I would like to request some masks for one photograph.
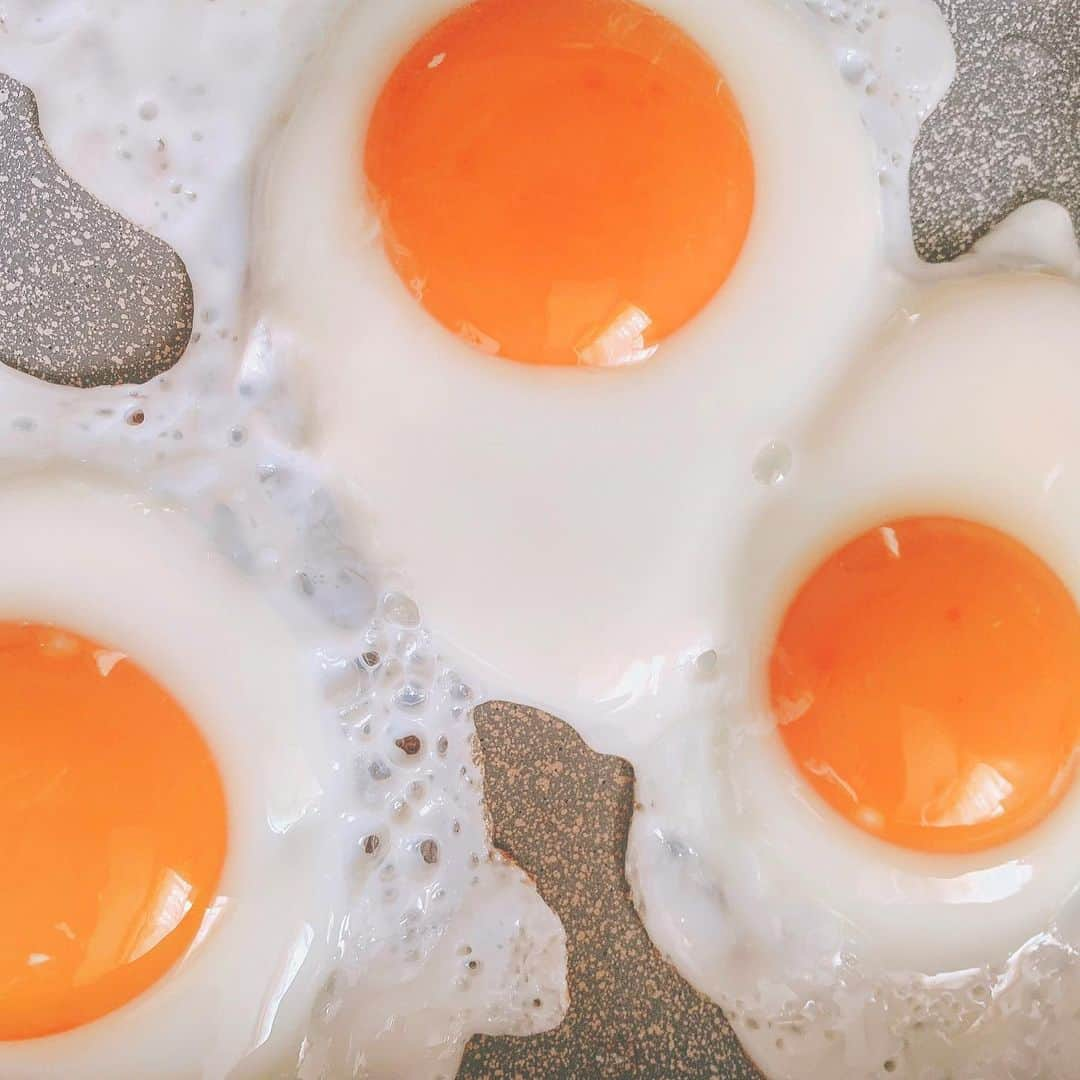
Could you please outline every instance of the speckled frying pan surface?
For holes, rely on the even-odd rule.
[[[538,712],[496,701],[475,711],[494,841],[532,874],[542,895],[560,915],[567,930],[571,1007],[565,1022],[553,1032],[527,1038],[475,1037],[468,1045],[459,1078],[741,1078],[755,1076],[718,1008],[697,994],[658,956],[634,912],[623,873],[625,845],[633,804],[633,775],[625,761],[594,754],[564,723]],[[171,367],[182,355],[191,332],[192,292],[184,266],[172,250],[97,202],[53,162],[39,134],[32,94],[0,75],[0,362],[52,382],[83,386],[146,381]],[[952,259],[1014,208],[1031,199],[1047,197],[1067,207],[1080,231],[1080,0],[938,0],[952,27],[958,50],[958,76],[948,96],[927,122],[917,145],[911,172],[912,212],[917,249],[930,262]]]

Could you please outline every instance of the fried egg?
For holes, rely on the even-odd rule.
[[[6,372],[0,458],[14,479],[6,500],[27,552],[0,580],[0,626],[76,652],[93,681],[132,671],[168,700],[213,842],[200,851],[200,930],[157,969],[63,1031],[12,1032],[0,1045],[0,1075],[155,1074],[450,1076],[471,1031],[527,1033],[554,1025],[567,1005],[562,929],[524,874],[489,850],[468,710],[484,695],[539,705],[574,722],[595,747],[629,758],[638,779],[627,871],[648,932],[684,975],[727,1010],[748,1050],[769,1075],[1056,1075],[1076,1051],[1071,850],[1080,816],[1072,781],[1071,673],[1078,640],[1067,421],[1078,313],[1075,242],[1052,207],[1007,222],[981,255],[937,272],[916,265],[907,218],[906,172],[919,123],[947,87],[955,63],[944,21],[930,3],[631,0],[420,0],[397,5],[275,2],[256,7],[57,3],[10,18],[0,61],[38,93],[45,136],[73,177],[175,246],[191,272],[198,315],[191,347],[176,370],[144,387],[71,392]],[[1044,687],[1019,743],[1009,707],[988,727],[971,718]],[[139,567],[140,604],[123,605],[121,567]],[[189,620],[151,618],[159,589]],[[288,746],[286,775],[256,763],[266,755]],[[295,842],[311,872],[277,854]]]
[[[633,4],[597,2],[553,6],[664,26],[640,34],[667,34],[679,44],[672,65],[693,61],[721,83],[720,111],[740,154],[738,205],[716,225],[735,245],[748,207],[752,213],[733,268],[707,299],[677,289],[666,268],[688,242],[674,237],[636,283],[561,243],[545,253],[552,266],[516,254],[574,190],[575,161],[559,158],[560,175],[522,191],[516,172],[503,178],[499,215],[523,199],[521,222],[461,219],[453,234],[477,229],[476,257],[510,256],[488,272],[513,277],[511,303],[522,324],[506,355],[476,345],[457,320],[492,340],[502,330],[480,310],[451,311],[428,283],[408,285],[418,261],[441,259],[440,251],[396,253],[414,223],[397,221],[391,166],[382,163],[382,126],[401,128],[397,93],[439,97],[439,79],[459,79],[442,36],[467,32],[452,3],[420,3],[403,10],[356,8],[343,24],[265,161],[257,203],[254,292],[273,329],[297,349],[296,368],[315,409],[311,437],[319,455],[339,466],[380,561],[402,567],[438,634],[478,662],[507,694],[571,717],[586,703],[624,701],[655,666],[715,632],[716,611],[706,596],[733,503],[757,452],[772,440],[784,418],[823,390],[844,366],[845,345],[873,303],[881,247],[878,184],[869,143],[826,52],[791,14],[762,3],[655,5],[656,17]],[[576,343],[591,355],[608,333],[622,337],[621,312],[649,301],[641,292],[661,279],[687,318],[663,317],[664,341],[643,330],[637,363],[570,363]],[[531,62],[546,70],[546,50],[606,58],[567,74],[554,113],[570,113],[580,80],[618,78],[624,53],[602,41],[577,50],[571,31],[559,24]],[[582,197],[581,212],[611,202],[613,218],[633,220],[636,192],[618,181],[625,172],[625,134],[614,140],[606,187]],[[530,344],[538,310],[528,305],[547,273],[548,304],[565,308],[551,356]],[[528,141],[529,118],[500,109],[476,121],[485,138]],[[477,34],[502,34],[499,13],[533,6],[495,4],[475,7]],[[665,173],[664,198],[676,217],[687,196],[678,173]],[[486,211],[489,199],[471,203],[471,173],[458,174],[460,213]],[[317,183],[310,211],[293,193]],[[432,196],[408,191],[404,215]],[[475,286],[485,305],[496,296],[486,279]],[[696,281],[699,251],[680,271]],[[364,478],[346,465],[361,460],[372,463]],[[642,133],[641,158],[648,160],[652,133]],[[596,302],[593,312],[570,318],[569,310]],[[674,86],[685,73],[659,67]],[[548,209],[547,190],[568,191]],[[509,617],[530,630],[507,634]],[[417,76],[417,90],[393,82]],[[597,328],[611,306],[614,323]],[[313,179],[310,161],[326,163]],[[780,69],[801,77],[771,78]]]
[[[1077,573],[1069,388],[1078,376],[1068,342],[1080,320],[1080,290],[1061,277],[990,276],[922,291],[884,334],[853,383],[792,442],[800,474],[751,520],[725,592],[745,631],[712,671],[711,723],[664,737],[637,774],[645,808],[632,827],[630,870],[648,923],[693,982],[726,1005],[745,1043],[770,1075],[1060,1075],[1076,1041],[1075,872],[1069,857],[1080,821],[1075,783]],[[675,774],[685,783],[679,800],[666,792]],[[1017,420],[1038,414],[1037,432]]]
[[[11,535],[0,583],[4,677],[4,816],[18,837],[4,860],[14,886],[4,889],[4,1005],[0,1039],[0,1067],[8,1075],[191,1075],[201,1069],[222,1075],[249,1054],[271,1062],[307,1021],[304,999],[314,993],[329,943],[317,933],[336,906],[334,837],[319,821],[328,812],[333,781],[318,719],[315,674],[254,589],[171,514],[109,487],[55,475],[7,476],[0,502]]]

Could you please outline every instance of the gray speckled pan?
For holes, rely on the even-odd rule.
[[[755,1075],[718,1009],[700,997],[659,958],[634,913],[622,869],[628,824],[633,807],[632,773],[626,762],[593,754],[563,723],[534,711],[495,702],[476,711],[495,841],[535,876],[542,895],[559,912],[567,929],[572,1005],[566,1021],[554,1032],[528,1038],[478,1037],[470,1041],[459,1076],[474,1078],[748,1077]],[[173,251],[98,204],[53,163],[39,136],[32,95],[0,75],[0,361],[37,377],[80,386],[146,381],[175,364],[188,342],[192,315],[191,289],[184,267]],[[932,262],[951,259],[1011,210],[1033,198],[1048,197],[1068,207],[1080,231],[1080,0],[939,0],[958,40],[958,77],[945,101],[926,124],[912,163],[912,212],[918,251]]]

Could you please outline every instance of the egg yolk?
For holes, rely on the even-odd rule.
[[[1037,824],[1052,810],[1071,779],[1080,718],[1080,619],[1074,599],[1046,564],[1014,538],[975,522],[943,517],[911,517],[867,531],[832,554],[805,581],[784,616],[769,662],[771,704],[784,744],[806,780],[826,802],[859,827],[897,845],[925,852],[975,852],[1012,840]]]
[[[386,251],[397,272],[427,310],[447,328],[489,353],[536,364],[608,366],[645,360],[658,342],[694,316],[720,288],[736,261],[748,230],[754,195],[753,163],[740,111],[720,73],[706,54],[672,23],[630,0],[475,0],[451,14],[418,41],[394,69],[376,101],[362,157],[369,197],[380,215]]]
[[[191,945],[215,896],[226,850],[226,807],[221,779],[205,741],[178,703],[131,659],[73,633],[46,626],[0,622],[0,822],[4,823],[0,864],[0,1040],[18,1040],[62,1032],[109,1014],[154,984]]]

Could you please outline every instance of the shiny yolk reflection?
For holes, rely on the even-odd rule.
[[[530,363],[610,365],[644,360],[658,342],[696,314],[727,278],[747,234],[754,196],[753,164],[739,109],[715,65],[690,39],[665,19],[628,0],[476,0],[449,16],[418,41],[394,70],[376,103],[362,156],[370,195],[380,212],[388,255],[402,279],[440,323],[489,352]]]
[[[75,634],[39,625],[0,623],[0,821],[5,832],[0,868],[0,1040],[17,1040],[60,1032],[94,1020],[125,1004],[160,978],[189,948],[215,895],[226,851],[226,808],[221,780],[207,745],[177,702],[130,659]]]
[[[1016,838],[1052,810],[1070,779],[1080,720],[1080,619],[1075,602],[1052,571],[1022,544],[987,526],[950,518],[926,517],[899,520],[867,532],[832,554],[804,583],[784,617],[770,661],[771,702],[784,743],[806,779],[826,801],[855,824],[897,845],[928,852],[973,852]]]

